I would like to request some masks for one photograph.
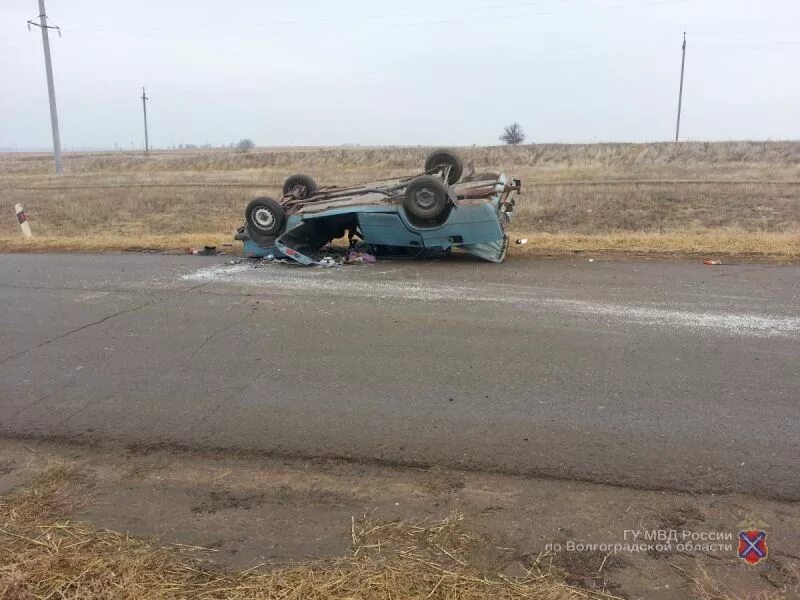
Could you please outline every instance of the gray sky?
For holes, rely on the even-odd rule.
[[[689,32],[682,139],[800,139],[800,1],[792,0],[401,0],[386,4],[367,0],[297,0],[282,3],[259,0],[130,0],[47,0],[47,14],[64,32],[51,38],[63,148],[143,146],[140,87],[148,86],[151,143],[158,148],[180,143],[221,144],[249,136],[260,145],[417,144],[494,144],[504,124],[517,119],[536,142],[647,141],[670,139],[674,134],[682,30]],[[38,14],[36,0],[1,0],[0,15],[0,147],[48,147],[51,143],[41,40],[38,29],[28,32],[25,22]]]

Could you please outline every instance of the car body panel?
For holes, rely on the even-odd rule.
[[[244,242],[245,256],[261,258],[271,255],[277,258],[288,258],[305,265],[319,264],[313,256],[316,249],[336,237],[343,237],[345,229],[377,251],[381,248],[419,250],[418,255],[427,250],[447,251],[456,248],[487,261],[500,262],[505,258],[508,242],[505,230],[515,203],[508,201],[511,192],[521,189],[517,179],[511,185],[503,174],[490,173],[450,186],[451,206],[443,221],[435,225],[414,223],[405,211],[401,195],[392,195],[394,188],[405,186],[410,179],[389,180],[368,184],[359,188],[324,188],[316,194],[319,198],[312,201],[288,201],[289,211],[285,231],[277,237],[264,239],[252,235],[246,225],[236,236]]]
[[[360,212],[357,217],[360,229],[366,242],[370,244],[399,247],[424,247],[423,237],[408,226],[396,211],[390,212]]]

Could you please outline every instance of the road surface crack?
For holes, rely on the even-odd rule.
[[[257,371],[253,373],[252,377],[247,378],[246,382],[240,386],[231,394],[216,403],[207,413],[202,416],[201,421],[204,422],[213,416],[223,405],[228,404],[237,398],[249,388],[265,374]],[[235,326],[242,323],[254,313],[252,311],[251,313],[234,325]],[[196,429],[200,426],[199,424],[194,428]],[[233,328],[232,326],[227,329]]]
[[[196,355],[216,337],[239,326],[247,320],[253,315],[253,309],[250,309],[245,315],[244,317],[233,323],[220,328],[210,333],[191,353],[190,359],[194,359]]]
[[[208,284],[202,283],[186,289],[181,290],[176,294],[165,297],[157,297],[137,306],[119,311],[106,316],[98,320],[85,324],[26,349],[13,354],[0,360],[0,366],[5,364],[38,349],[82,331],[102,324],[108,321],[124,315],[144,309],[154,304],[168,301],[187,294]]]
[[[26,349],[18,352],[0,360],[0,365],[3,365],[13,360],[38,349],[82,331],[104,323],[110,320],[145,308],[153,304],[159,300],[153,299],[146,303],[108,315],[98,320],[85,324]]]

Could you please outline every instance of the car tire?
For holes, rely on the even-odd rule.
[[[318,191],[318,185],[312,177],[304,174],[295,174],[286,179],[283,185],[283,195],[286,196],[291,195],[297,187],[303,189],[297,190],[297,199],[303,199],[307,198]]]
[[[441,219],[448,212],[449,202],[448,189],[440,178],[430,175],[424,175],[416,178],[410,182],[405,191],[403,205],[407,213],[415,219],[431,222]]]
[[[437,149],[430,153],[425,161],[424,168],[426,173],[431,173],[449,165],[450,169],[447,181],[447,185],[454,185],[460,180],[464,172],[464,164],[461,158],[452,152],[444,149]]]
[[[283,207],[276,201],[267,197],[262,197],[252,200],[247,206],[245,214],[248,227],[263,236],[275,236],[283,230],[286,220],[286,216]]]

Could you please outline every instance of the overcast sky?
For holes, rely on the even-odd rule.
[[[48,17],[64,31],[51,39],[63,148],[143,146],[141,85],[148,87],[151,143],[158,148],[185,143],[218,145],[249,136],[259,145],[420,144],[493,144],[506,123],[518,120],[535,142],[650,141],[674,137],[682,31],[687,31],[688,43],[682,139],[800,139],[800,0],[396,0],[390,4],[366,0],[297,0],[279,3],[261,0],[115,0],[47,0]],[[37,0],[2,0],[0,7],[0,148],[48,147],[51,142],[42,45],[38,28],[28,32],[25,21],[38,16]]]

